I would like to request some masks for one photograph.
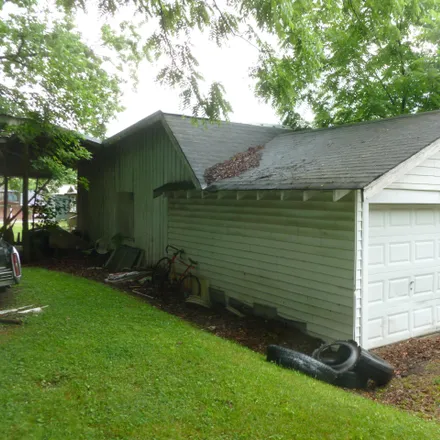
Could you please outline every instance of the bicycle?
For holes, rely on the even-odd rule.
[[[187,299],[190,295],[200,296],[201,292],[201,287],[200,280],[190,271],[196,268],[198,262],[188,257],[189,264],[183,260],[184,250],[171,245],[166,246],[166,253],[169,254],[171,250],[173,250],[172,255],[161,258],[154,267],[152,273],[152,284],[163,290],[164,285],[167,281],[178,290],[183,292],[184,296]],[[176,262],[186,267],[185,270],[178,275],[175,268]]]

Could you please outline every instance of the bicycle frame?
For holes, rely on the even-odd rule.
[[[185,277],[191,270],[196,268],[196,266],[190,263],[190,264],[187,263],[180,257],[185,253],[183,249],[179,249],[173,246],[169,245],[166,248],[166,254],[170,253],[170,249],[174,250],[170,259],[170,272],[173,272],[172,278],[173,278],[179,282],[183,280]],[[175,264],[177,260],[181,264],[186,267],[184,271],[177,277],[175,274]]]

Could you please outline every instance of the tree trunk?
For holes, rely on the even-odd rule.
[[[5,176],[4,181],[4,195],[3,200],[4,204],[3,217],[3,227],[6,229],[8,218],[8,178],[9,177]]]
[[[23,168],[25,169],[23,177],[23,195],[22,218],[22,232],[23,254],[23,258],[25,262],[29,262],[30,258],[29,228],[29,168],[30,164],[29,157],[29,146],[25,144],[23,155],[25,167]]]

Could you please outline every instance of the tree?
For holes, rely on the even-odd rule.
[[[287,16],[291,21],[282,20],[278,34],[283,40],[281,54],[269,47],[261,57],[261,65],[253,72],[258,81],[257,92],[273,103],[281,115],[288,115],[294,105],[306,103],[314,110],[316,126],[326,126],[381,118],[436,109],[440,108],[440,64],[439,53],[440,3],[436,0],[373,0],[367,2],[360,0],[320,1],[306,0],[293,3]]]
[[[98,0],[99,8],[105,14],[112,15],[128,4],[150,25],[157,24],[157,30],[142,41],[128,22],[123,27],[125,36],[120,35],[116,38],[113,31],[108,36],[120,47],[125,46],[127,57],[136,58],[143,54],[153,58],[166,57],[168,62],[158,77],[159,81],[181,88],[183,103],[188,107],[192,103],[193,114],[215,119],[226,116],[230,110],[220,83],[214,83],[206,97],[201,95],[199,83],[202,78],[192,51],[191,35],[194,29],[206,32],[220,45],[233,36],[244,38],[260,52],[260,62],[252,69],[252,75],[257,81],[256,94],[272,104],[282,119],[295,128],[306,126],[298,113],[298,107],[309,106],[315,114],[315,126],[325,126],[392,116],[440,108],[440,69],[439,56],[440,2],[436,0],[310,0],[206,0]],[[87,2],[81,0],[59,0],[66,8],[85,7]]]
[[[98,54],[82,40],[80,33],[75,29],[73,15],[60,8],[55,8],[53,4],[32,0],[0,1],[0,115],[9,115],[1,118],[0,135],[7,139],[17,139],[23,147],[21,152],[8,150],[8,154],[19,154],[35,168],[48,170],[54,178],[65,179],[78,160],[91,158],[91,154],[84,146],[82,132],[101,138],[104,134],[106,125],[121,108],[119,83],[122,79],[116,64],[112,70],[108,58]],[[28,225],[27,200],[23,202],[23,243],[26,251]],[[23,193],[28,195],[29,181],[29,166],[23,170]],[[14,148],[17,143],[2,142],[2,150]]]

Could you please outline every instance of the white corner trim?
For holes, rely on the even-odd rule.
[[[368,201],[364,201],[362,207],[362,247],[361,251],[362,255],[361,269],[362,273],[361,288],[361,326],[360,345],[366,347],[368,344],[368,261],[369,257],[368,253],[369,243],[369,212],[370,206]]]
[[[423,149],[378,178],[364,188],[364,200],[372,199],[372,197],[407,173],[407,172],[421,164],[425,160],[440,151],[440,138],[439,138]]]

